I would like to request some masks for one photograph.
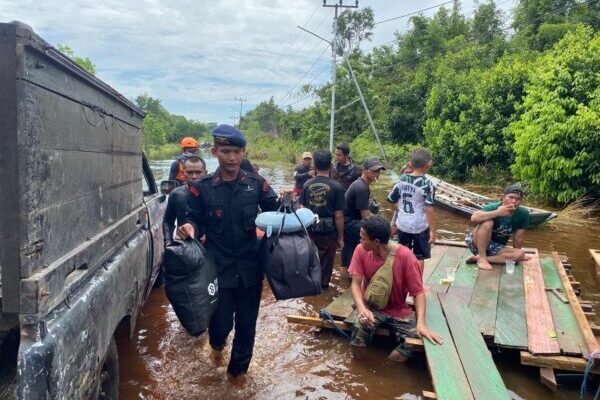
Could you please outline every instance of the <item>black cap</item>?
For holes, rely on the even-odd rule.
[[[524,197],[524,193],[523,189],[519,186],[515,184],[511,184],[504,189],[503,193],[504,195],[511,194],[516,194],[520,196],[522,198]]]
[[[363,168],[368,169],[372,171],[385,170],[385,168],[382,163],[381,163],[377,157],[370,157],[365,160],[363,164]]]
[[[224,124],[218,126],[213,130],[212,135],[213,135],[215,144],[223,145],[227,145],[239,147],[246,147],[246,140],[243,134],[239,130],[232,126]]]

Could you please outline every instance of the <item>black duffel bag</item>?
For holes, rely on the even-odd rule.
[[[264,236],[260,244],[260,255],[265,274],[276,299],[281,300],[321,294],[321,267],[317,248],[310,238],[306,229],[293,209],[285,200],[280,209],[286,213],[282,219],[282,227],[286,218],[298,218],[302,227],[302,231],[291,233],[282,233],[281,227],[277,234],[270,237]]]
[[[166,294],[181,324],[191,336],[197,336],[203,333],[207,328],[210,320],[218,304],[218,289],[217,270],[214,262],[205,249],[197,240],[190,240],[182,241],[176,240],[165,249],[163,265]]]

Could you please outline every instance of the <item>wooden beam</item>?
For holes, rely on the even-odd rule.
[[[547,387],[554,392],[558,392],[558,387],[555,376],[554,371],[552,368],[543,367],[541,368],[540,369],[540,380],[543,385]]]
[[[312,317],[293,315],[287,315],[286,318],[289,323],[294,323],[312,326],[322,327],[331,329],[335,329],[335,326],[345,331],[351,331],[352,326],[345,323],[341,321],[335,321],[335,325],[329,321],[322,320],[318,317]],[[376,331],[376,335],[385,336],[389,336],[390,334],[389,330],[385,328],[378,328]]]
[[[438,398],[435,392],[429,391],[427,391],[423,390],[422,393],[424,399],[426,399],[437,400]]]
[[[411,349],[411,350],[420,351],[424,351],[424,344],[423,339],[417,338],[412,338],[408,337],[406,338],[405,339],[405,345]]]
[[[585,370],[587,363],[586,359],[578,357],[556,356],[537,356],[525,351],[520,351],[520,358],[521,364],[531,366],[552,368],[556,370],[560,370],[582,372]],[[600,368],[592,368],[591,372],[595,374],[600,374]]]
[[[589,249],[591,256],[595,263],[595,270],[598,277],[600,277],[600,250],[594,249]]]
[[[559,256],[557,252],[552,252],[552,253],[555,264],[560,277],[563,283],[564,289],[571,306],[576,319],[580,328],[583,338],[587,345],[588,354],[593,352],[599,349],[598,343],[591,329],[588,321],[580,305],[573,289],[569,281]]]

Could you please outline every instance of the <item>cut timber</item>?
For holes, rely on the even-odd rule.
[[[331,314],[334,319],[339,320],[344,320],[350,315],[353,310],[354,301],[352,297],[351,290],[349,289],[342,294],[336,298],[327,306],[325,310]]]
[[[583,338],[577,321],[570,305],[561,301],[554,293],[547,291],[547,294],[551,309],[554,323],[554,327],[560,347],[563,353],[567,355],[580,355],[584,353],[587,346]],[[543,254],[540,259],[545,287],[558,288],[562,290],[558,292],[565,297],[564,287],[555,266],[553,259],[550,255]]]
[[[431,274],[437,267],[437,266],[444,254],[447,246],[436,245],[431,248],[431,258],[424,260],[424,270],[422,280],[424,283],[427,282]]]
[[[460,298],[466,306],[470,303],[473,292],[477,279],[479,269],[476,264],[467,264],[466,261],[470,254],[464,254],[455,273],[455,277],[450,286],[447,292],[451,296]]]
[[[579,326],[582,335],[587,347],[587,355],[599,349],[598,342],[597,342],[586,317],[578,302],[578,300],[570,283],[559,256],[557,252],[552,252],[552,254],[557,271],[562,281],[566,295],[569,300],[572,309]]]
[[[405,340],[405,345],[410,348],[415,350],[422,351],[424,350],[424,343],[423,339],[417,338],[406,337]]]
[[[521,263],[516,263],[512,274],[507,274],[505,268],[502,268],[498,301],[494,342],[499,346],[514,348],[527,349],[528,347],[523,279],[523,267]]]
[[[540,379],[543,385],[544,385],[550,389],[554,392],[558,391],[558,387],[555,376],[554,371],[552,368],[551,368],[544,367],[540,368]]]
[[[438,398],[435,392],[427,391],[423,390],[422,393],[424,399],[426,399],[437,400]]]
[[[474,399],[466,376],[462,366],[461,362],[445,319],[438,299],[435,293],[426,293],[426,323],[427,327],[440,335],[444,341],[444,345],[436,345],[428,341],[424,342],[425,349],[427,360],[435,391],[439,399],[456,400],[463,400]]]
[[[464,257],[467,249],[463,247],[447,247],[446,250],[436,268],[431,273],[427,280],[423,280],[431,289],[431,291],[440,292],[445,292],[448,290],[448,286],[440,284],[441,279],[446,278],[446,268],[458,268]]]
[[[598,277],[600,277],[600,250],[594,249],[589,249],[591,256],[595,263],[595,270]]]
[[[582,372],[585,370],[587,363],[586,359],[579,357],[555,356],[536,356],[526,351],[520,351],[520,358],[521,364],[531,366],[552,368],[556,370],[560,370]],[[600,374],[600,368],[592,368],[591,372],[595,374]]]
[[[502,270],[501,268],[494,268],[491,270],[483,270],[479,271],[476,284],[469,306],[470,311],[478,325],[481,332],[485,337],[493,337],[495,333],[497,306],[500,281]]]
[[[526,315],[529,351],[533,354],[560,355],[560,348],[556,336],[552,315],[543,277],[539,257],[537,251],[531,258],[523,263],[523,272],[525,295]]]
[[[287,315],[286,317],[288,322],[291,323],[303,324],[304,325],[321,327],[335,329],[336,326],[341,329],[345,331],[351,331],[352,326],[341,321],[335,321],[335,325],[331,322],[322,320],[317,317],[312,317],[293,315]],[[376,334],[382,336],[389,336],[390,334],[389,330],[385,328],[379,328],[376,330]]]
[[[482,337],[478,326],[465,305],[446,294],[438,293],[440,302],[461,362],[475,399],[484,399],[488,400],[499,399],[506,400],[510,398],[508,391],[496,367],[489,351]],[[436,389],[436,394],[441,392]]]

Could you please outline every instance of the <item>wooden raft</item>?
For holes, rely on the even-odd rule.
[[[425,261],[423,280],[429,289],[427,313],[427,321],[430,328],[434,330],[438,327],[451,335],[453,326],[471,324],[475,326],[488,347],[496,347],[521,351],[521,364],[539,367],[542,382],[555,390],[554,369],[574,371],[583,371],[587,361],[584,357],[599,348],[588,319],[591,315],[590,305],[584,304],[587,313],[582,308],[573,286],[578,284],[571,275],[567,258],[556,253],[540,253],[535,249],[525,249],[533,258],[524,264],[516,263],[513,274],[508,274],[503,266],[497,266],[491,271],[479,270],[475,264],[467,264],[466,260],[470,253],[463,243],[445,241],[436,243],[432,250],[431,258]],[[349,331],[354,321],[353,302],[349,289],[326,307],[340,328]],[[436,379],[433,372],[443,366],[437,364],[451,364],[462,359],[463,348],[454,341],[455,355],[430,356],[432,349],[427,356],[435,387]],[[317,317],[288,316],[288,321],[332,328],[332,323],[324,322]],[[442,284],[449,267],[456,270],[454,280],[449,284]],[[458,314],[455,306],[470,311],[467,317]],[[379,329],[378,334],[390,335],[387,329]],[[591,373],[600,374],[600,367],[595,367]],[[422,340],[411,341],[412,344],[422,345]],[[432,296],[436,301],[430,306]],[[464,335],[473,336],[465,330]]]

